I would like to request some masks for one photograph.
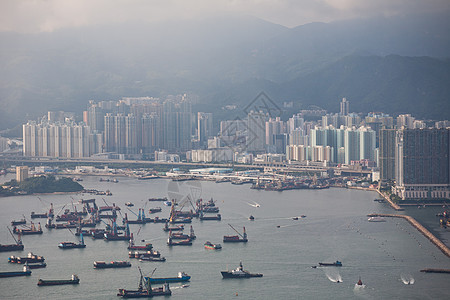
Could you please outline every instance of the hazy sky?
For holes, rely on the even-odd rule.
[[[136,20],[154,22],[165,20],[201,18],[226,13],[252,15],[279,24],[291,27],[317,21],[326,22],[335,20],[378,15],[385,15],[406,14],[418,12],[430,12],[446,10],[450,8],[450,0],[0,0],[0,31],[12,31],[29,32],[52,31],[60,28]]]

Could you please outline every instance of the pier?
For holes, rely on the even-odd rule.
[[[441,250],[446,256],[450,257],[450,249],[441,241],[412,217],[411,216],[394,214],[369,214],[368,217],[386,217],[401,218],[405,219],[413,226]]]

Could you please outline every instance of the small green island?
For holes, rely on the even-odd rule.
[[[43,193],[50,193],[61,192],[65,193],[70,192],[78,192],[84,190],[83,186],[76,182],[72,180],[72,178],[65,177],[57,178],[52,175],[46,176],[42,175],[42,176],[26,178],[24,181],[18,182],[14,179],[4,184],[3,185],[0,190],[0,196],[8,196],[28,194]]]

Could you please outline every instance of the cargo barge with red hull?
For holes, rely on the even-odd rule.
[[[243,234],[241,234],[230,224],[228,224],[232,229],[238,233],[238,235],[230,236],[224,236],[223,238],[223,242],[228,243],[237,243],[241,242],[245,243],[248,242],[246,231],[244,226],[243,229]]]
[[[31,221],[31,225],[30,228],[18,228],[15,226],[13,227],[13,231],[15,234],[28,235],[41,234],[43,233],[40,222],[39,224],[38,222],[38,229]]]
[[[106,261],[95,261],[94,264],[94,268],[98,269],[117,268],[122,268],[131,267],[131,263],[127,261],[112,261],[109,263],[104,262]]]
[[[24,246],[21,239],[21,235],[19,233],[18,239],[16,239],[9,228],[8,226],[8,229],[11,235],[15,241],[17,243],[13,244],[0,244],[0,252],[16,251],[20,251],[24,249]]]
[[[190,246],[192,245],[192,241],[189,239],[174,241],[169,236],[167,243],[168,246]]]

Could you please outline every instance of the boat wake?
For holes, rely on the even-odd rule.
[[[414,284],[415,281],[413,277],[409,274],[401,274],[401,278],[402,282],[406,285],[410,285]]]
[[[355,283],[354,288],[356,290],[363,289],[367,286],[364,284],[360,285],[356,284]]]
[[[186,288],[190,286],[189,284],[184,284],[180,286],[174,286],[176,287],[171,286],[170,289],[172,290]]]
[[[330,281],[332,282],[339,283],[343,282],[342,278],[338,271],[330,269],[327,269],[325,272],[325,274]]]
[[[261,207],[259,206],[261,205],[253,201],[253,203],[246,202],[247,204],[253,207],[257,208]]]

